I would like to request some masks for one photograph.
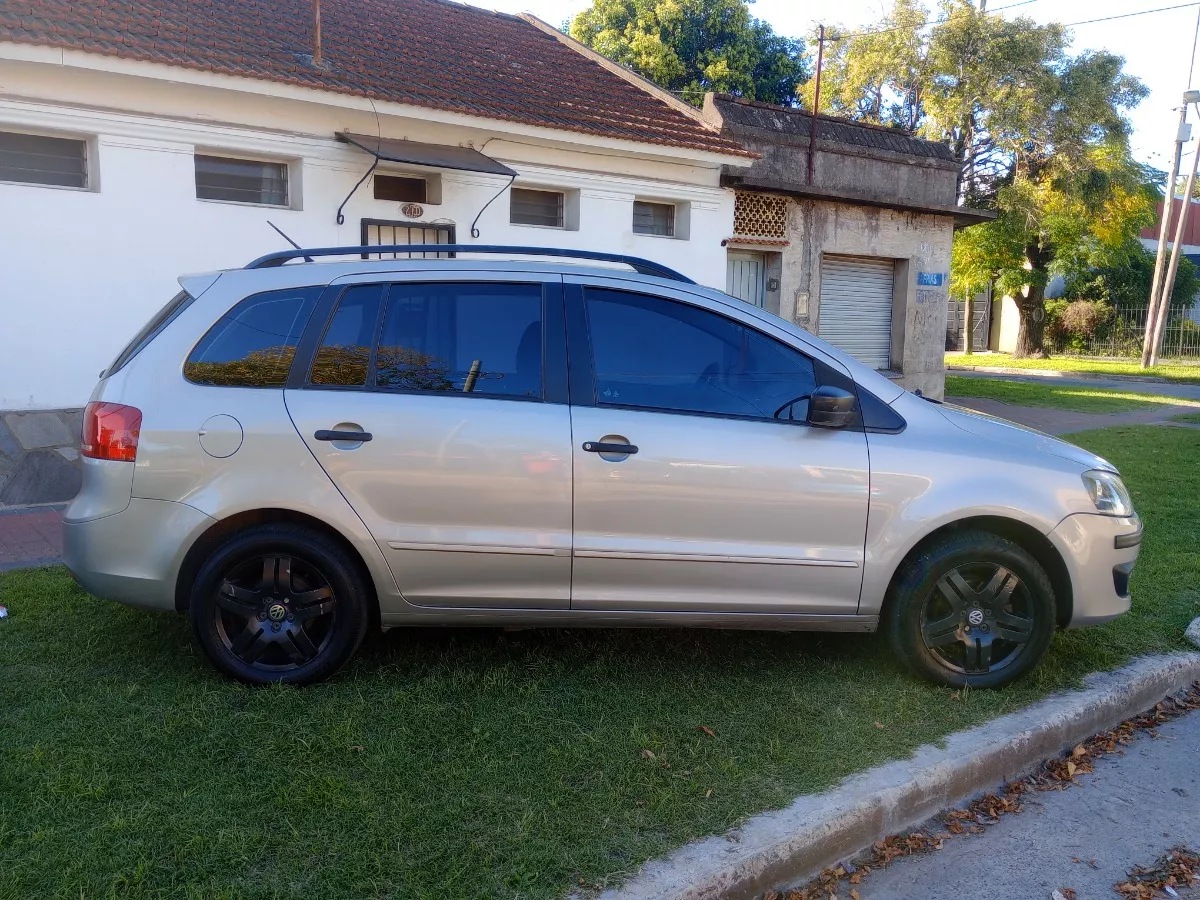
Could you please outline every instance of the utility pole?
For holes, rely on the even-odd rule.
[[[1157,314],[1154,319],[1151,340],[1149,366],[1157,365],[1162,339],[1163,331],[1170,312],[1170,306],[1190,210],[1192,194],[1197,175],[1197,167],[1200,162],[1200,149],[1193,152],[1193,163],[1186,184],[1169,265],[1163,287],[1160,294]],[[1185,104],[1200,101],[1200,92],[1190,91],[1184,94]]]
[[[1159,239],[1148,307],[1141,363],[1143,369],[1148,367],[1150,363],[1153,324],[1157,315],[1169,232],[1169,225],[1174,202],[1175,186],[1179,171],[1182,153],[1183,143],[1190,138],[1190,127],[1186,121],[1188,103],[1185,102],[1181,107],[1171,166],[1164,193],[1164,205],[1160,227]]]
[[[810,186],[813,182],[814,174],[817,128],[820,104],[820,95],[823,60],[823,47],[825,40],[825,27],[821,23],[818,27],[818,53],[815,77],[814,102],[810,123],[810,137],[807,164],[807,182]]]
[[[313,0],[312,12],[313,16],[313,66],[322,68],[323,62],[321,24],[321,0]]]

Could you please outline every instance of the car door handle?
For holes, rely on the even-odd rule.
[[[621,454],[634,454],[638,453],[639,448],[635,445],[624,443],[594,442],[585,442],[582,446],[583,451],[598,453]]]
[[[370,442],[373,437],[372,433],[360,431],[319,430],[314,433],[314,438],[319,441]]]

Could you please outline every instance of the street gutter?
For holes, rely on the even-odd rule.
[[[943,746],[923,745],[907,760],[889,763],[847,778],[827,792],[800,797],[788,808],[755,816],[735,832],[694,842],[661,859],[648,862],[622,887],[604,892],[600,900],[753,900],[765,891],[803,882],[890,835],[912,829],[939,812],[1029,772],[1046,759],[1149,708],[1166,697],[1200,680],[1200,653],[1173,653],[1138,659],[1118,670],[1087,676],[1083,690],[1054,695],[1027,708],[946,738]]]

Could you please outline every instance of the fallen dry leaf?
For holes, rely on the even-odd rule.
[[[644,749],[639,752],[642,759],[655,759],[656,757],[652,751],[648,749]]]
[[[705,793],[704,796],[706,799],[711,797],[713,790],[712,788],[708,788]]]
[[[712,729],[705,725],[699,725],[697,728],[707,735],[711,737],[715,737],[715,733]]]
[[[886,726],[879,721],[878,720],[874,722],[875,727],[879,729],[884,729]]]

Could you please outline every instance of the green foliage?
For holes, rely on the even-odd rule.
[[[1195,405],[1194,401],[1161,395],[1086,386],[1043,383],[1040,379],[1036,381],[1010,381],[999,378],[977,378],[947,375],[945,393],[950,397],[974,397],[996,400],[1015,406],[1043,407],[1098,414],[1124,413],[1164,406],[1184,406]]]
[[[1136,244],[1125,257],[1114,263],[1091,270],[1072,273],[1067,280],[1065,295],[1072,298],[1100,300],[1122,307],[1145,308],[1148,304],[1156,254]],[[1179,309],[1190,307],[1200,289],[1200,273],[1191,261],[1181,255],[1171,300],[1171,307]]]
[[[698,105],[704,91],[713,91],[776,104],[791,105],[797,101],[798,86],[809,76],[803,41],[777,35],[768,23],[751,16],[748,0],[593,0],[592,6],[577,15],[569,25],[569,35],[602,54],[630,68],[664,88],[684,94],[685,99]]]
[[[1114,308],[1100,300],[1075,300],[1057,299],[1046,302],[1045,336],[1056,352],[1083,352],[1107,330],[1116,317]]]

